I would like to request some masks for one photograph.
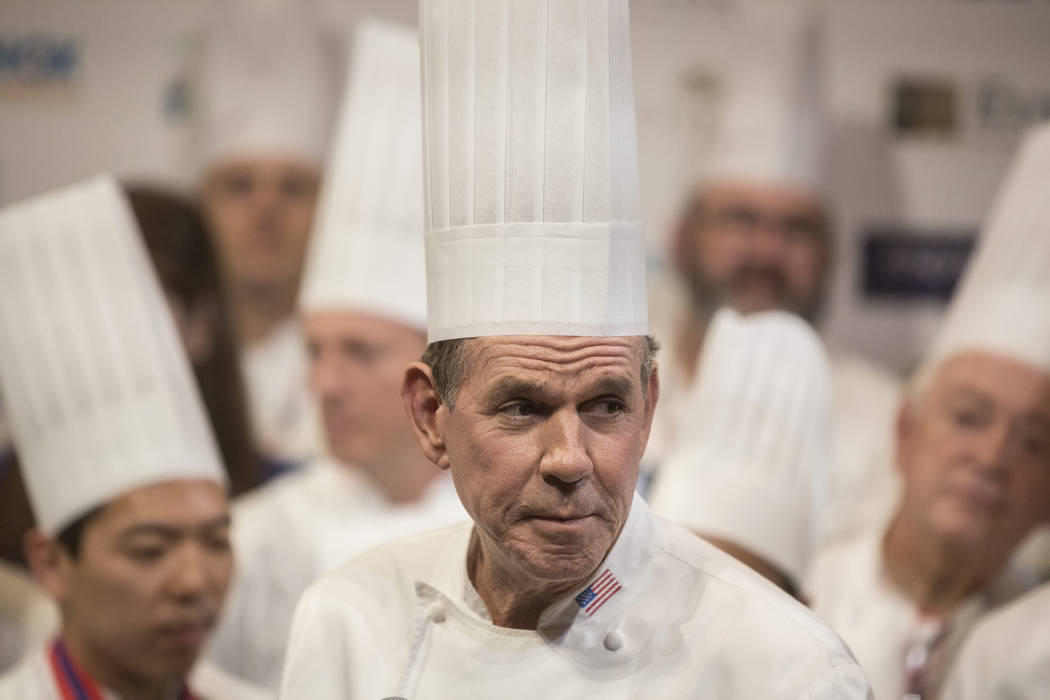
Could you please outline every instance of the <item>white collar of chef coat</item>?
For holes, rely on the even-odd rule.
[[[542,611],[536,632],[495,627],[476,607],[478,601],[471,605],[472,588],[466,570],[466,556],[471,530],[464,527],[465,536],[457,542],[457,556],[449,558],[454,564],[437,572],[430,581],[415,581],[416,595],[433,621],[443,620],[446,612],[440,605],[450,605],[461,615],[468,615],[476,625],[482,625],[509,636],[538,634],[559,650],[581,653],[593,662],[595,649],[619,650],[625,646],[624,632],[620,629],[621,623],[640,591],[640,581],[659,545],[649,508],[636,492],[626,523],[609,553],[584,585]],[[609,655],[609,663],[621,664],[632,653]]]

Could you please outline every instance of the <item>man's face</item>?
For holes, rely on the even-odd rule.
[[[406,452],[418,459],[418,450],[412,438],[411,423],[400,400],[400,389],[405,367],[420,357],[426,345],[422,331],[394,321],[351,311],[329,312],[312,312],[304,315],[304,328],[310,356],[310,384],[320,406],[329,449],[338,460],[364,468],[382,468],[388,460],[401,458]]]
[[[294,288],[300,276],[319,187],[319,176],[316,168],[292,160],[253,158],[224,163],[214,168],[206,177],[202,195],[203,207],[218,251],[232,283],[236,288],[266,290]]]
[[[820,205],[814,197],[793,190],[745,184],[707,186],[684,222],[678,236],[677,262],[698,302],[710,310],[726,304],[742,313],[774,309],[787,310],[811,319],[816,314],[822,297],[828,259],[826,222]]]
[[[72,636],[93,657],[135,678],[164,679],[181,676],[192,666],[217,618],[232,573],[233,561],[228,538],[229,518],[226,495],[220,485],[202,480],[168,482],[139,488],[107,504],[85,527],[78,558],[61,555],[57,598],[63,615],[64,634]]]
[[[658,391],[655,371],[645,398],[641,380],[642,349],[639,337],[608,338],[523,336],[478,338],[467,342],[468,368],[453,410],[438,408],[437,423],[457,490],[476,527],[484,551],[502,558],[501,566],[530,579],[549,584],[578,582],[594,570],[612,547],[628,515]]]
[[[1032,367],[995,355],[970,351],[947,359],[935,370],[928,387],[903,413],[898,428],[898,462],[906,484],[903,505],[931,536],[956,541],[993,558],[1005,556],[1038,521],[1050,518],[1050,377]]]

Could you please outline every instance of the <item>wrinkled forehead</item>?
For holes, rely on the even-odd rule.
[[[931,394],[943,396],[965,396],[993,402],[1013,412],[1038,414],[1050,421],[1050,374],[1037,367],[1005,355],[978,350],[955,353],[941,361],[933,371],[929,387]]]
[[[540,336],[500,336],[494,337],[473,338],[468,341],[466,358],[468,382],[478,388],[487,387],[509,375],[527,381],[552,384],[590,383],[600,378],[622,379],[641,389],[642,338],[630,336],[624,337]]]

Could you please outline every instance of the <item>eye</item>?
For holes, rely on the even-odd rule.
[[[821,227],[818,221],[807,218],[789,218],[784,222],[783,227],[786,235],[791,241],[802,242],[806,242],[820,238]]]
[[[609,417],[618,416],[627,411],[627,404],[622,400],[615,397],[603,397],[587,404],[584,409],[585,412],[602,417]]]
[[[288,177],[282,181],[281,185],[282,193],[291,198],[304,198],[311,194],[313,189],[312,184],[309,179],[302,177]]]
[[[242,197],[250,194],[253,189],[254,185],[253,179],[248,174],[232,175],[223,181],[222,188],[226,195],[233,197]]]
[[[525,418],[534,416],[539,414],[539,410],[536,405],[525,401],[515,401],[502,405],[499,410],[501,414],[513,418]]]
[[[1021,436],[1021,444],[1023,448],[1028,454],[1037,459],[1050,462],[1050,440],[1045,435],[1028,433]]]
[[[139,545],[130,547],[126,551],[127,556],[136,563],[144,564],[148,564],[156,562],[163,558],[168,550],[165,547],[157,545]]]
[[[204,544],[206,548],[214,552],[223,553],[230,551],[231,545],[228,533],[207,535],[204,539]]]
[[[719,218],[723,226],[732,229],[740,231],[750,231],[758,227],[761,218],[755,210],[745,207],[734,207],[724,210]]]
[[[984,421],[983,417],[979,411],[968,409],[956,409],[952,411],[952,421],[957,425],[964,428],[975,428],[981,426]]]

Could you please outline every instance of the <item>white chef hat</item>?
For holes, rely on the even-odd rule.
[[[117,184],[110,177],[101,177],[8,207],[0,213],[0,385],[38,527],[55,534],[78,517],[131,489],[153,483],[177,479],[208,479],[225,485],[226,479],[191,371],[129,206]]]
[[[286,157],[319,166],[324,162],[337,83],[337,74],[333,49],[307,6],[287,1],[229,0],[211,7],[194,78],[194,94],[200,171],[237,157],[262,155]]]
[[[420,0],[424,95],[423,104],[429,339],[435,341],[472,336],[526,334],[609,336],[648,333],[644,251],[639,225],[637,144],[632,83],[627,0],[485,0]]]
[[[423,238],[423,204],[419,46],[415,30],[378,20],[365,20],[356,29],[342,113],[320,203],[299,302],[303,311],[354,309],[379,314],[421,329],[426,328],[426,281]]]
[[[981,350],[1013,358],[1050,374],[1050,126],[1050,122],[1034,129],[1027,135],[1007,175],[966,270],[954,295],[941,328],[924,365],[926,371],[950,355],[969,350]]]
[[[743,315],[725,307],[716,313],[705,338],[697,380],[682,415],[688,417],[684,438],[660,473],[651,499],[654,510],[696,532],[729,540],[772,563],[800,583],[811,559],[817,533],[816,524],[827,476],[830,444],[831,398],[829,367],[822,343],[810,326],[796,316],[779,310]]]
[[[770,185],[784,186],[818,195],[825,189],[818,26],[812,6],[805,0],[759,0],[739,4],[734,29],[735,40],[730,54],[722,109],[713,143],[705,160],[701,178],[704,183],[723,181],[752,181]]]

